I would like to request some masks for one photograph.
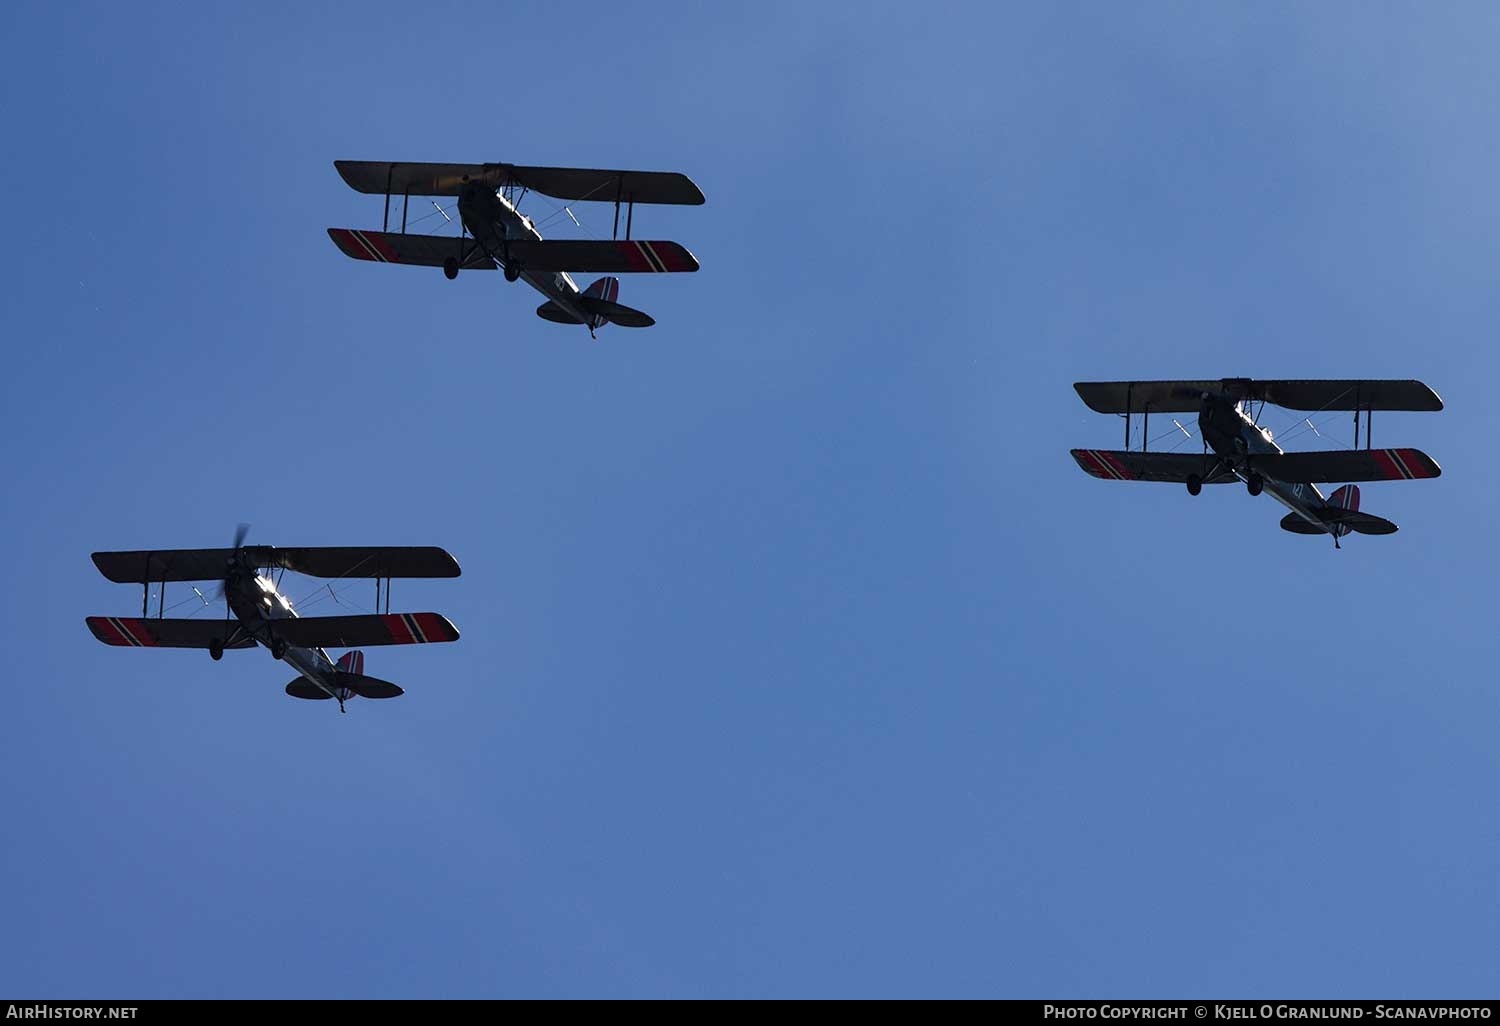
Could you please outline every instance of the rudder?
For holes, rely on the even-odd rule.
[[[618,303],[619,279],[611,275],[596,280],[583,294],[579,304],[590,313],[589,327],[592,331],[608,323],[614,323],[624,327],[649,327],[655,323],[649,315]]]

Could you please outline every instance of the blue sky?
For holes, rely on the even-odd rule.
[[[981,996],[1494,997],[1497,865],[1491,441],[1497,258],[1497,13],[1488,5],[1119,4],[658,7],[519,5],[174,5],[19,4],[0,9],[0,111],[9,144],[0,395],[9,423],[0,524],[11,543],[0,615],[8,660],[0,992],[35,997]],[[492,276],[378,267],[340,257],[325,227],[379,227],[380,201],[345,188],[335,158],[484,161],[683,170],[702,186],[705,207],[640,211],[636,235],[680,240],[703,264],[696,276],[624,279],[620,299],[658,318],[649,331],[564,329],[533,316],[539,296]],[[1242,376],[1417,377],[1443,395],[1444,413],[1377,416],[1375,443],[1421,446],[1445,468],[1438,481],[1364,487],[1364,508],[1400,523],[1398,535],[1331,544],[1278,531],[1279,506],[1239,490],[1113,485],[1083,476],[1066,450],[1117,445],[1120,425],[1076,400],[1075,379]],[[294,703],[268,654],[118,651],[92,641],[82,618],[137,610],[139,593],[98,576],[91,550],[225,545],[243,520],[258,544],[443,544],[464,567],[459,580],[397,583],[392,608],[443,611],[464,633],[455,646],[367,650],[367,671],[408,689],[398,702]],[[585,207],[584,233],[608,234],[608,207]],[[1320,425],[1332,445],[1353,434],[1342,416]]]

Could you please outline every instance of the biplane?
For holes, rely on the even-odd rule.
[[[141,617],[87,616],[86,624],[98,640],[111,646],[205,649],[216,662],[226,650],[266,646],[275,659],[287,662],[299,675],[284,687],[290,697],[315,700],[337,699],[341,712],[349,698],[389,699],[405,693],[398,685],[364,675],[364,656],[359,647],[456,641],[460,633],[446,617],[436,613],[389,613],[392,578],[453,578],[461,573],[454,558],[437,547],[339,547],[281,548],[263,545],[245,546],[243,526],[232,548],[97,552],[91,556],[99,571],[112,582],[144,585]],[[366,615],[299,616],[272,576],[259,573],[263,569],[336,579],[375,579],[377,612],[384,582],[385,612]],[[218,581],[225,604],[224,620],[164,617],[166,582]],[[148,612],[151,585],[160,585],[156,616]],[[333,662],[324,650],[328,647],[354,648]]]
[[[1440,476],[1440,466],[1417,448],[1371,448],[1372,412],[1378,410],[1441,411],[1443,401],[1424,383],[1412,380],[1234,380],[1080,382],[1073,387],[1094,412],[1125,416],[1125,450],[1072,449],[1071,454],[1085,473],[1107,480],[1172,482],[1182,484],[1196,497],[1204,485],[1243,481],[1252,497],[1267,491],[1290,511],[1279,523],[1284,530],[1303,535],[1331,535],[1335,543],[1352,532],[1377,535],[1395,533],[1397,524],[1361,510],[1358,485],[1348,483],[1324,497],[1317,483],[1426,479]],[[1266,404],[1300,412],[1353,411],[1354,448],[1341,450],[1285,452],[1259,422]],[[1197,413],[1203,453],[1147,451],[1150,414]],[[1131,450],[1131,425],[1135,414],[1142,417],[1141,449]],[[1365,418],[1365,449],[1360,449],[1360,414]]]
[[[462,270],[502,269],[507,281],[524,280],[547,299],[535,312],[550,322],[585,326],[592,336],[606,322],[628,327],[648,327],[655,323],[651,316],[618,303],[620,273],[693,272],[700,264],[688,250],[676,242],[631,239],[635,204],[702,205],[705,198],[695,183],[682,173],[585,169],[492,164],[404,163],[338,160],[334,165],[349,187],[366,194],[384,194],[385,211],[382,231],[336,228],[327,230],[334,243],[349,257],[374,262],[440,267],[451,281]],[[613,239],[607,240],[544,240],[535,222],[518,208],[528,191],[569,202],[594,201],[614,203]],[[410,234],[405,231],[412,197],[456,197],[461,226],[457,237]],[[581,291],[568,272],[606,274]],[[401,198],[401,231],[391,232],[391,200]],[[626,211],[625,238],[619,238],[621,206]]]

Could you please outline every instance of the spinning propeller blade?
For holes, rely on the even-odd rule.
[[[233,548],[237,551],[243,548],[243,544],[251,525],[242,521],[237,527],[234,535]],[[225,599],[226,589],[225,580],[220,580],[215,591],[215,601]]]

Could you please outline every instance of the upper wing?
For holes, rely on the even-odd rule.
[[[236,552],[232,549],[180,549],[176,550],[100,552],[92,553],[92,559],[102,574],[110,580],[119,583],[136,583],[174,581],[193,581],[223,579],[227,565]]]
[[[1253,466],[1266,476],[1290,483],[1330,483],[1433,478],[1441,475],[1441,469],[1428,455],[1416,448],[1287,453],[1253,457]]]
[[[399,578],[416,577],[447,578],[461,575],[457,562],[443,549],[436,547],[345,547],[277,548],[269,546],[247,546],[244,551],[256,567],[279,568],[317,577]],[[151,551],[95,552],[91,558],[104,576],[118,583],[212,580],[223,579],[226,568],[237,552],[233,549],[188,549]]]
[[[579,201],[629,202],[647,204],[700,205],[706,202],[702,192],[692,180],[682,173],[501,165],[508,168],[512,181],[534,191],[559,199]]]
[[[1424,383],[1412,380],[1311,379],[1307,380],[1226,378],[1215,380],[1191,380],[1095,382],[1078,382],[1073,386],[1085,403],[1096,412],[1117,414],[1149,412],[1189,412],[1199,410],[1203,392],[1224,394],[1233,398],[1263,401],[1288,409],[1311,411],[1338,410],[1382,410],[1441,411],[1443,401]]]
[[[1166,453],[1073,449],[1071,453],[1082,469],[1093,476],[1105,479],[1184,483],[1190,475],[1199,476],[1205,484],[1227,483],[1237,480],[1234,474],[1226,469],[1213,457],[1183,453]]]
[[[338,160],[334,165],[349,186],[363,193],[432,196],[459,196],[466,185],[478,181],[497,189],[506,184],[514,184],[563,200],[699,205],[705,202],[700,189],[685,175],[678,173],[523,166],[504,164],[403,163]]]
[[[1342,410],[1390,410],[1436,412],[1443,408],[1443,402],[1429,386],[1417,380],[1268,380],[1250,382],[1253,397],[1287,409],[1307,411]]]
[[[310,648],[319,647],[353,647],[457,641],[459,633],[452,623],[439,613],[412,613],[290,618],[273,622],[270,629],[279,638],[294,646]]]
[[[347,256],[361,260],[412,265],[442,267],[448,259],[458,259],[464,252],[465,241],[457,237],[432,236],[330,227],[327,234]],[[495,262],[470,243],[472,251],[461,267],[465,269],[495,269]]]
[[[699,264],[691,253],[678,243],[669,241],[624,240],[606,241],[561,240],[514,240],[507,244],[508,257],[527,270],[546,272],[561,271],[612,273],[641,272],[692,272],[699,270]]]
[[[86,618],[86,624],[97,639],[112,646],[157,647],[207,649],[213,641],[223,642],[234,630],[236,625],[212,620],[114,617],[93,616]],[[252,638],[241,637],[224,648],[254,648],[256,643]]]
[[[458,196],[470,181],[494,180],[495,188],[503,183],[503,176],[497,175],[498,165],[437,163],[408,163],[336,160],[335,167],[349,186],[361,193],[428,196]]]
[[[1141,413],[1149,408],[1149,412],[1195,412],[1201,408],[1201,397],[1204,392],[1221,392],[1223,383],[1219,380],[1177,380],[1173,381],[1119,382],[1077,382],[1074,386],[1080,397],[1092,410],[1101,413]]]
[[[317,547],[269,549],[262,566],[276,567],[311,576],[330,578],[451,578],[460,576],[461,571],[455,559],[441,547]]]

